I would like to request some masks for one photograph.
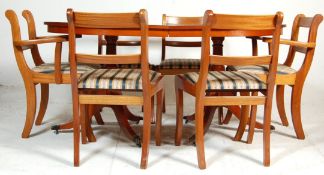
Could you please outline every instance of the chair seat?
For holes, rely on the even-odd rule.
[[[42,64],[31,69],[36,72],[41,73],[49,74],[54,73],[55,68],[54,67],[54,63],[46,63]],[[98,68],[98,65],[91,65],[83,64],[79,64],[77,67],[77,71],[78,73],[82,73],[87,71],[94,70],[96,68]],[[67,62],[62,62],[61,65],[61,72],[64,74],[69,74],[70,72],[70,64]]]
[[[141,64],[118,64],[115,66],[119,69],[141,69]],[[156,65],[153,65],[149,64],[149,68],[150,70],[154,70],[154,69]]]
[[[82,74],[79,80],[78,86],[79,88],[102,89],[109,89],[132,90],[141,90],[142,88],[142,73],[141,69],[95,69],[97,70],[88,71]],[[154,83],[158,81],[161,74],[150,70],[149,76],[151,83]]]
[[[269,70],[269,66],[267,65],[252,65],[250,66],[228,66],[228,70],[235,71],[239,71],[250,72],[256,74],[267,74]],[[295,74],[297,71],[294,69],[288,66],[282,64],[278,64],[277,69],[277,74],[284,75],[291,74]]]
[[[159,69],[199,69],[200,67],[200,59],[181,59],[176,58],[172,59],[167,59],[161,62],[161,64],[156,67]]]
[[[266,84],[261,81],[258,77],[257,75],[250,73],[246,72],[230,71],[211,71],[209,72],[208,72],[206,89],[209,90],[255,90],[266,89]],[[191,72],[189,73],[178,75],[180,76],[191,83],[197,83],[199,77],[199,73],[195,72]]]

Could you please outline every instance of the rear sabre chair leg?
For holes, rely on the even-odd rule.
[[[49,85],[47,84],[40,84],[41,86],[41,97],[39,110],[36,120],[35,124],[37,125],[41,125],[48,105],[49,93]]]
[[[175,140],[175,144],[176,146],[180,146],[181,144],[182,135],[183,125],[183,90],[179,88],[176,86],[175,92],[176,98],[176,125]]]
[[[160,146],[161,144],[161,134],[162,122],[162,118],[163,108],[162,110],[164,98],[165,97],[164,95],[164,91],[163,89],[161,90],[157,93],[157,99],[156,116],[156,125],[155,134],[156,146]]]
[[[285,86],[283,85],[277,85],[276,88],[276,95],[277,107],[281,121],[282,121],[283,126],[288,126],[288,122],[285,110],[284,97],[284,92]]]

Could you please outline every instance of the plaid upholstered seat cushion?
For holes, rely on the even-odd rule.
[[[142,88],[142,73],[141,69],[95,69],[97,70],[88,71],[82,74],[79,80],[78,88],[104,89],[110,89],[133,90],[141,90]],[[157,81],[161,75],[161,74],[154,71],[150,71],[149,76],[151,82],[153,83]]]
[[[141,64],[117,64],[116,66],[117,68],[126,69],[140,69],[141,68]],[[156,65],[153,65],[149,64],[149,68],[150,70],[154,70],[155,66]]]
[[[261,81],[258,77],[257,75],[250,73],[246,72],[230,71],[211,71],[209,72],[208,72],[206,89],[209,90],[242,90],[246,89],[249,90],[266,89],[266,84]],[[192,83],[196,83],[197,82],[199,77],[199,73],[195,72],[191,72],[184,74],[178,76],[180,76]]]
[[[236,71],[240,71],[249,72],[256,74],[266,74],[269,70],[269,66],[267,65],[252,65],[250,66],[228,66],[228,70]],[[288,66],[280,64],[278,64],[277,69],[277,74],[285,75],[289,74],[293,74],[297,72],[296,70]]]
[[[200,67],[200,59],[180,59],[174,58],[176,59],[167,59],[161,62],[161,64],[156,67],[159,69],[199,69]]]
[[[31,69],[34,71],[39,73],[43,73],[47,74],[54,73],[55,68],[54,67],[54,63],[46,63],[42,64]],[[77,66],[77,72],[79,73],[83,73],[83,72],[92,70],[99,67],[97,66],[99,65],[91,65],[81,64]],[[62,62],[61,65],[61,72],[64,74],[70,73],[70,64],[66,62]]]

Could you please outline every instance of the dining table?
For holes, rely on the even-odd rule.
[[[155,25],[148,25],[148,33],[149,37],[201,37],[203,26],[177,26]],[[244,35],[252,38],[252,42],[255,42],[258,37],[264,36],[264,31],[270,35],[272,34],[272,30],[265,31],[255,30],[244,30],[222,29],[213,29],[211,33],[212,39],[212,46],[214,55],[223,55],[223,42],[226,37],[231,37],[242,36],[243,32]],[[107,41],[107,45],[106,49],[108,54],[116,54],[116,51],[118,36],[139,36],[140,34],[139,29],[133,28],[124,29],[114,28],[95,28],[91,30],[87,29],[87,33],[81,28],[76,28],[75,30],[76,34],[80,33],[87,34],[91,35],[100,33],[100,34],[105,36],[105,40]],[[125,121],[130,120],[137,121],[141,120],[141,117],[137,116],[130,112],[127,106],[108,106],[111,107],[115,114],[117,119],[121,121]],[[68,33],[68,26],[67,22],[43,22],[47,27],[47,31],[51,33],[66,34]],[[209,128],[211,123],[217,107],[213,106],[205,107],[204,118],[204,129],[206,133]],[[128,122],[119,122],[121,127],[131,139],[136,140],[138,137],[134,131],[133,131]],[[240,119],[241,108],[238,106],[226,106],[230,112],[239,119]],[[72,128],[72,123],[68,123],[63,125],[58,125],[53,129],[63,129]],[[260,129],[262,128],[262,124],[257,122],[255,127]],[[224,70],[224,66],[219,66],[215,68],[218,70]],[[194,135],[189,140],[194,142]],[[206,95],[210,95],[207,92]],[[273,125],[271,129],[274,129]]]

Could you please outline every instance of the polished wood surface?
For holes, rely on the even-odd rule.
[[[152,25],[148,25],[149,30],[148,35],[152,37],[198,37],[202,35],[202,26],[174,26]],[[95,28],[91,30],[86,32],[81,28],[76,28],[76,33],[92,34],[98,33],[102,33],[102,35],[121,36],[139,36],[140,34],[139,30],[134,28],[123,29],[119,28]],[[224,37],[228,36],[231,37],[236,36],[240,36],[243,34],[247,36],[263,36],[263,33],[266,33],[266,35],[271,35],[271,30],[262,30],[264,31],[256,30],[243,30],[237,29],[233,30],[223,29],[213,29],[211,35],[215,37]],[[67,22],[46,22],[43,24],[47,25],[48,32],[55,33],[67,33]]]
[[[61,69],[61,59],[62,43],[69,40],[67,35],[49,36],[37,36],[36,31],[35,22],[32,13],[27,10],[23,10],[22,15],[27,22],[28,32],[28,39],[24,40],[21,37],[20,25],[16,13],[12,10],[6,10],[6,16],[9,21],[11,25],[11,29],[13,42],[13,48],[15,55],[17,64],[20,72],[24,81],[26,93],[27,108],[25,124],[22,134],[22,138],[29,138],[34,123],[37,125],[41,125],[47,109],[48,104],[49,92],[49,84],[70,84],[70,74],[62,74]],[[54,60],[54,73],[41,73],[33,71],[31,67],[28,66],[27,61],[24,51],[31,51],[32,58],[34,63],[34,66],[38,66],[45,63],[42,58],[38,49],[38,45],[43,44],[51,44],[51,43],[55,44],[54,55],[53,62]],[[41,95],[39,107],[39,111],[35,120],[37,102],[36,97],[36,85],[40,83],[41,91]]]
[[[88,105],[143,105],[144,110],[142,140],[142,154],[140,167],[143,169],[147,168],[149,148],[151,123],[151,118],[153,114],[152,109],[153,105],[152,98],[154,95],[163,93],[162,79],[160,78],[154,83],[150,83],[149,74],[148,51],[148,37],[147,14],[146,10],[142,10],[138,13],[93,13],[75,12],[71,9],[67,9],[69,37],[69,48],[71,67],[71,79],[73,103],[73,114],[74,152],[74,165],[79,167],[79,155],[80,125],[82,142],[93,141],[94,138],[88,118],[86,109]],[[90,89],[78,88],[77,63],[82,63],[103,64],[127,64],[131,63],[136,64],[141,63],[142,87],[143,96],[133,96],[112,93],[114,92],[110,90],[106,91],[107,94],[100,94],[102,90]],[[140,55],[86,55],[76,51],[77,42],[75,38],[76,34],[90,34],[98,36],[104,34],[106,28],[117,28],[121,30],[126,29],[122,32],[128,32],[133,33],[133,31],[127,30],[129,28],[138,30],[140,38]],[[139,138],[129,125],[126,117],[117,117],[117,120],[124,126],[129,126],[121,128],[126,130],[130,137],[140,143]],[[157,114],[160,119],[162,114]],[[121,89],[115,89],[115,91],[121,91]],[[83,30],[78,30],[80,26]],[[81,118],[79,118],[79,114],[81,114]],[[157,134],[158,140],[160,138]],[[163,100],[163,98],[158,99]],[[161,110],[157,112],[162,112]]]
[[[279,38],[281,31],[281,27],[283,18],[283,14],[279,11],[276,15],[268,16],[224,15],[215,14],[211,11],[207,11],[205,12],[202,36],[201,66],[198,81],[194,84],[179,76],[175,79],[177,98],[182,97],[182,91],[187,92],[195,97],[195,141],[198,159],[198,164],[200,169],[205,169],[206,167],[204,148],[204,130],[205,126],[204,117],[204,112],[205,106],[211,106],[242,105],[240,114],[241,114],[239,127],[233,140],[241,140],[244,131],[248,122],[249,112],[249,105],[255,105],[264,104],[263,136],[264,158],[263,163],[266,167],[270,165],[270,125],[271,117],[272,97],[274,88],[278,56],[279,42]],[[214,96],[208,96],[206,92],[206,87],[209,64],[217,63],[216,58],[222,58],[220,64],[227,64],[232,63],[236,65],[240,63],[246,66],[245,60],[234,57],[225,57],[220,55],[214,56],[210,54],[210,41],[214,33],[213,28],[224,29],[231,31],[237,30],[241,31],[245,30],[250,31],[252,30],[260,35],[269,35],[269,30],[271,30],[272,39],[273,37],[270,55],[249,57],[246,61],[250,64],[259,64],[267,63],[271,66],[265,82],[267,84],[267,88],[258,90],[265,96],[247,96],[245,88],[241,96],[222,96],[223,94],[218,92],[228,92],[228,90],[215,90],[219,93]],[[182,122],[183,106],[181,99],[176,100],[181,103],[177,105],[177,122]],[[177,128],[176,139],[180,139],[181,134],[181,130]],[[247,37],[248,33],[241,32],[240,36]],[[264,61],[260,61],[252,58],[264,59]],[[180,144],[181,140],[176,140],[176,144]],[[181,127],[182,123],[177,123],[177,126]],[[233,90],[233,92],[240,92],[240,90]],[[230,61],[225,61],[226,59]]]
[[[285,109],[284,95],[285,91],[284,92],[285,85],[289,85],[292,89],[291,100],[291,112],[292,120],[295,132],[298,139],[305,139],[304,131],[302,126],[301,115],[301,97],[304,83],[306,79],[308,73],[311,67],[316,45],[316,41],[318,28],[321,23],[323,19],[323,15],[317,14],[312,17],[308,17],[303,14],[298,14],[295,18],[293,24],[290,39],[280,39],[280,44],[289,46],[288,53],[286,59],[283,64],[289,67],[291,67],[295,59],[296,52],[304,55],[303,59],[302,64],[296,71],[296,73],[288,74],[277,74],[276,79],[276,95],[277,107],[281,121],[284,126],[288,126],[288,121]],[[272,38],[266,37],[253,39],[263,39],[261,40],[268,43],[271,48]],[[302,33],[306,33],[308,37],[306,41],[300,41]],[[265,75],[260,74],[261,79],[264,79]],[[301,28],[308,29],[308,33],[304,30],[300,30]],[[252,46],[257,48],[257,42]],[[253,137],[252,133],[250,137]]]

